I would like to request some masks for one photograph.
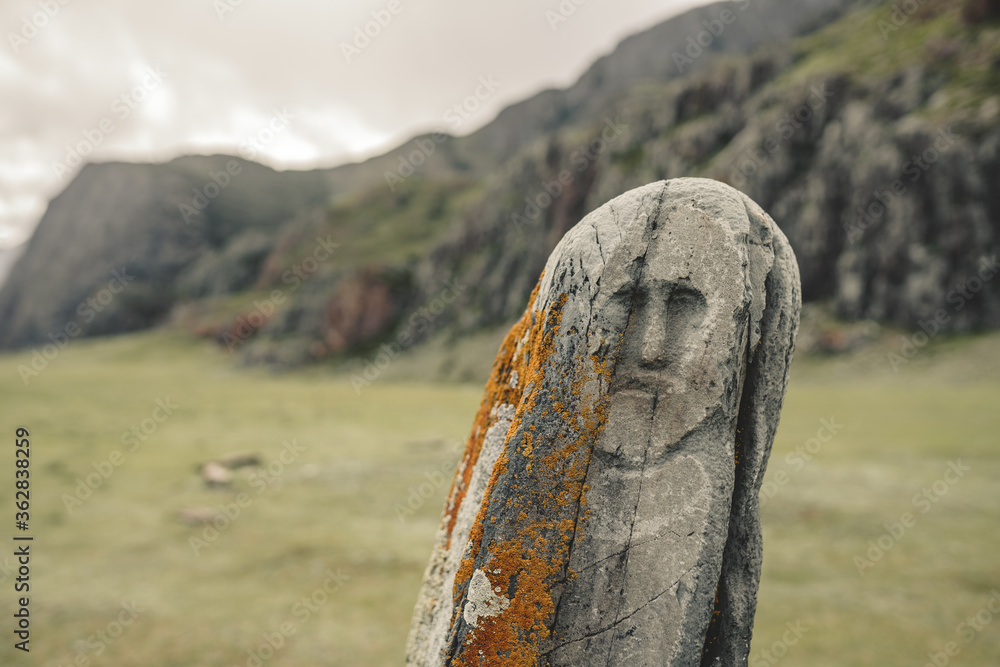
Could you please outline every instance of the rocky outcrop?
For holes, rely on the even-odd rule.
[[[281,246],[288,227],[315,226],[331,202],[357,209],[357,213],[318,223],[326,229],[358,225],[357,239],[363,238],[371,211],[357,202],[371,193],[389,207],[399,211],[414,206],[415,192],[458,177],[481,184],[505,180],[516,206],[539,185],[526,174],[508,181],[504,161],[524,162],[533,144],[568,128],[584,128],[607,112],[606,108],[636,86],[662,83],[711,68],[723,54],[743,53],[762,44],[788,39],[845,10],[852,0],[807,0],[790,6],[783,0],[739,1],[700,6],[624,41],[614,53],[600,59],[575,85],[565,90],[549,90],[506,110],[489,125],[466,137],[427,136],[363,163],[309,172],[278,172],[234,158],[218,157],[185,158],[163,165],[88,165],[50,206],[9,281],[0,290],[0,349],[44,343],[73,323],[83,336],[140,329],[160,323],[178,302],[245,290],[250,285],[275,282],[265,279],[271,265],[283,258]],[[600,172],[583,173],[553,208],[551,225],[543,230],[524,230],[527,240],[508,248],[493,248],[483,265],[494,268],[466,302],[462,321],[473,327],[516,316],[523,307],[535,275],[563,232],[578,220],[594,200],[587,196]],[[313,280],[295,294],[294,318],[274,317],[261,333],[280,337],[282,345],[334,350],[340,346],[326,346],[325,307],[333,280]],[[127,290],[89,317],[81,317],[75,309],[104,290],[113,270],[125,266],[136,277]],[[430,207],[422,218],[406,219],[386,236],[412,237],[414,228],[437,234],[444,227],[432,218],[448,205]],[[385,174],[399,174],[401,158],[419,151],[421,164],[389,193]],[[412,293],[414,310],[444,283],[434,271],[423,271],[429,281]],[[688,50],[688,38],[705,40],[703,33],[712,39],[690,62],[679,67],[673,54]],[[486,196],[461,218],[470,221],[480,207],[491,224],[496,201]],[[405,269],[389,247],[382,256],[365,257],[365,263],[392,262]],[[463,264],[445,248],[434,255],[448,264]],[[408,255],[421,257],[428,249],[416,243]],[[435,319],[435,326],[448,326],[454,317],[447,315]],[[739,19],[721,24],[721,12],[729,11]],[[358,267],[337,263],[344,277]],[[522,264],[518,253],[528,246],[528,261]],[[466,205],[463,192],[449,195]],[[266,255],[268,243],[277,257]],[[517,208],[501,213],[504,220]],[[475,218],[472,231],[482,223]]]
[[[590,214],[566,234],[549,259],[526,312],[503,342],[448,499],[413,619],[407,655],[409,665],[601,666],[642,664],[731,666],[746,665],[760,573],[761,537],[757,497],[780,413],[801,305],[797,263],[781,231],[755,203],[726,185],[702,179],[678,179],[631,190]]]
[[[374,339],[390,330],[401,314],[404,304],[409,296],[408,275],[388,270],[383,267],[370,266],[339,282],[328,302],[323,328],[323,342],[325,349],[318,354],[338,353],[345,352]]]
[[[654,83],[658,85],[712,68],[721,56],[748,53],[763,45],[783,42],[835,19],[848,7],[869,3],[850,0],[802,0],[792,3],[781,0],[739,0],[705,4],[622,41],[612,53],[596,61],[574,85],[564,90],[549,90],[505,109],[495,121],[467,138],[463,151],[471,163],[482,164],[482,156],[488,156],[491,161],[508,159],[526,145],[545,138],[566,127],[589,123],[603,114],[622,96],[639,86]]]
[[[505,175],[429,258],[419,272],[431,286],[456,273],[473,286],[454,313],[460,327],[514,319],[531,291],[530,273],[539,269],[562,225],[559,214],[570,193],[577,209],[591,209],[624,191],[655,179],[699,175],[734,184],[775,215],[801,262],[804,299],[830,302],[839,317],[869,319],[914,328],[944,309],[944,330],[963,331],[1000,326],[1000,282],[978,275],[1000,255],[1000,193],[992,184],[1000,181],[1000,102],[994,77],[977,68],[1000,61],[1000,31],[994,23],[989,39],[950,32],[961,29],[953,7],[944,17],[930,13],[926,20],[940,21],[942,37],[905,46],[905,34],[883,42],[876,25],[889,14],[873,10],[845,19],[826,40],[845,39],[844,33],[865,33],[867,52],[841,53],[826,41],[805,42],[792,49],[766,49],[744,59],[718,65],[697,76],[628,95],[605,112],[616,131],[606,132],[607,123],[594,123],[581,132],[558,132],[512,159],[504,168]],[[908,63],[900,70],[880,69],[889,57]],[[557,194],[561,175],[572,185]],[[497,247],[510,248],[512,254],[495,253]],[[906,29],[920,30],[916,17]],[[961,72],[963,85],[953,83]]]
[[[996,0],[964,0],[962,16],[965,21],[971,24],[979,23],[987,20],[1000,18],[1000,1]]]
[[[49,335],[85,336],[144,329],[161,322],[180,297],[225,293],[252,285],[268,247],[272,246],[280,228],[314,206],[322,206],[327,196],[325,183],[313,173],[284,174],[232,157],[181,158],[165,165],[108,164],[88,165],[52,203],[0,292],[0,349],[49,341]]]
[[[14,265],[17,261],[24,249],[24,244],[18,246],[6,248],[0,248],[0,287],[2,287]]]
[[[491,124],[464,138],[427,137],[364,163],[308,173],[274,172],[254,165],[212,200],[199,221],[186,224],[177,208],[227,163],[224,158],[191,158],[164,165],[97,165],[89,167],[55,200],[8,283],[0,291],[0,348],[35,344],[79,319],[78,308],[94,314],[81,336],[153,326],[178,302],[213,299],[233,292],[282,290],[287,299],[241,349],[245,361],[287,364],[379,345],[454,278],[467,287],[457,300],[425,324],[412,342],[446,328],[457,337],[518,318],[553,247],[582,215],[623,192],[660,179],[700,175],[732,184],[775,214],[801,262],[804,299],[829,303],[837,316],[916,328],[934,317],[940,330],[961,331],[1000,326],[1000,281],[991,279],[1000,251],[1000,171],[1000,27],[984,3],[925,0],[912,15],[894,13],[893,4],[823,0],[801,3],[740,1],[702,6],[624,42],[566,91],[547,91],[504,112]],[[339,285],[368,265],[383,265],[408,281],[374,328],[367,309],[342,308],[335,325],[328,314]],[[312,238],[331,236],[343,250],[304,281],[285,280],[286,273],[309,255]],[[100,312],[86,306],[124,265],[138,278]],[[780,42],[850,7],[857,9],[821,30],[791,42]],[[425,163],[399,177],[400,159],[420,150]],[[227,312],[229,321],[195,329],[223,332],[237,314]],[[248,294],[244,306],[251,309],[257,296]]]

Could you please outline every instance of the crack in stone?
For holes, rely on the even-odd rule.
[[[652,428],[650,430],[644,452],[644,457],[639,477],[639,485],[636,496],[636,502],[628,540],[625,550],[625,559],[622,588],[614,625],[625,619],[620,617],[628,583],[628,568],[634,528],[638,514],[638,510],[642,497],[643,480],[648,458]],[[659,398],[658,391],[653,398],[653,404],[650,416],[650,424],[651,426]],[[609,645],[607,660],[609,666],[615,640],[614,635]]]
[[[578,574],[593,568],[606,561],[621,556],[631,549],[647,545],[666,537],[667,533],[671,533],[679,538],[684,538],[684,536],[672,530],[668,530],[666,533],[662,533],[644,541],[628,545],[623,549],[607,556],[601,558],[577,570]],[[692,530],[686,537],[690,537],[695,534]]]
[[[605,267],[607,263],[604,255],[604,251],[603,246],[601,242],[599,229],[598,229],[597,225],[591,222],[591,227],[593,228],[595,236],[596,244],[600,253],[602,262],[602,266]]]
[[[644,457],[639,479],[639,486],[636,496],[636,504],[633,514],[633,518],[625,551],[625,558],[621,596],[616,614],[615,625],[623,619],[619,618],[624,602],[628,579],[628,567],[634,529],[642,496],[642,483],[648,458],[652,428],[650,428],[644,452]],[[652,238],[648,236],[636,282],[640,283],[646,266],[646,258]],[[658,226],[660,213],[662,206],[662,190],[657,199],[651,232],[655,232]],[[655,413],[659,398],[659,391],[653,396],[653,405],[650,414],[650,427],[652,427]],[[614,635],[609,645],[606,663],[610,665],[615,640]],[[631,319],[634,304],[630,304],[629,317]]]
[[[421,664],[448,664],[467,662],[508,661],[514,653],[505,643],[509,637],[542,664],[579,662],[621,666],[656,660],[656,650],[698,665],[695,651],[701,647],[703,664],[747,664],[737,656],[749,651],[757,582],[746,580],[760,561],[757,497],[788,377],[801,294],[793,255],[771,219],[744,196],[749,232],[737,234],[743,223],[738,207],[714,206],[717,194],[726,204],[733,193],[705,183],[663,182],[648,186],[583,223],[563,250],[550,256],[550,274],[543,274],[529,319],[534,325],[560,297],[568,297],[565,336],[556,338],[551,349],[566,379],[574,371],[572,396],[563,386],[564,423],[555,437],[581,436],[576,462],[585,473],[575,484],[576,508],[559,496],[564,533],[557,543],[550,532],[540,533],[535,548],[554,557],[542,583],[553,604],[551,616],[534,619],[552,631],[544,637],[515,623],[506,623],[503,642],[477,638],[495,652],[471,648],[464,640],[475,636],[468,623],[441,627],[429,647],[458,648],[438,659],[416,648]],[[637,328],[628,322],[654,326],[667,321],[667,341],[675,341],[683,366],[657,365],[652,357],[639,358],[646,370],[656,370],[670,383],[685,381],[686,398],[651,381],[644,400],[626,404],[610,424],[624,419],[628,429],[602,441],[584,430],[582,406],[609,408],[601,424],[611,418],[611,388],[627,380],[619,371],[644,349],[633,343]],[[659,282],[689,284],[699,275],[701,253],[727,267],[725,272],[709,272],[718,284],[705,290],[700,331],[705,348],[672,319],[668,313],[688,313],[688,305],[667,295],[667,317],[643,318],[645,286],[635,284],[658,274],[661,247],[670,247],[670,267]],[[700,574],[709,549],[724,541],[719,584]],[[707,473],[718,464],[718,473],[699,481],[682,470],[644,476],[664,464],[687,466],[690,457]],[[455,607],[455,586],[433,580],[423,586],[447,589],[430,598],[432,606]],[[714,644],[692,634],[700,626],[715,591],[718,623],[709,622]],[[707,421],[726,433],[707,444],[695,437],[696,428]],[[687,450],[690,443],[712,445],[710,466]],[[515,594],[486,588],[481,576],[479,598],[489,612],[496,593]],[[460,599],[453,617],[482,616],[480,606],[465,607]],[[655,428],[657,411],[671,424],[670,438],[663,438]],[[561,380],[545,371],[538,391],[555,387]],[[476,467],[486,461],[482,449],[461,464]],[[530,333],[519,339],[513,355],[527,356],[524,344]],[[455,488],[466,503],[470,497],[460,476]],[[625,462],[618,462],[609,446],[616,439]],[[634,538],[639,509],[644,509],[639,542]],[[727,428],[735,418],[740,439],[736,444]],[[445,520],[460,508],[449,498]],[[628,493],[633,493],[633,518],[628,520]],[[769,246],[776,259],[765,272]],[[471,581],[466,581],[466,599],[473,601]],[[656,557],[677,548],[670,561]],[[535,391],[525,377],[524,396]],[[628,475],[616,478],[616,468],[628,469]],[[646,438],[641,462],[636,448]],[[768,335],[750,345],[759,330]],[[730,330],[729,319],[746,327]],[[732,482],[728,503],[722,492]],[[686,423],[689,416],[698,417],[696,426]],[[706,492],[687,493],[688,485]],[[726,371],[716,376],[714,362]],[[743,279],[735,267],[742,260]]]
[[[699,565],[697,563],[689,568],[684,572],[668,587],[639,607],[625,616],[616,620],[609,625],[603,627],[577,638],[565,642],[546,651],[541,653],[539,657],[545,657],[569,645],[597,636],[615,628],[635,615],[664,595],[674,588],[684,577],[696,568]],[[610,665],[610,649],[607,664]]]
[[[558,584],[565,583],[568,579],[568,573],[572,559],[573,548],[575,544],[579,524],[583,494],[593,458],[593,450],[591,449],[587,456],[586,470],[583,479],[580,496],[576,498],[576,510],[574,518],[573,536],[568,546],[566,559],[561,578],[554,583]],[[588,342],[592,334],[592,327],[594,326],[593,313],[593,300],[588,298],[588,306],[589,312],[586,336]],[[552,618],[554,626],[560,610],[564,596],[560,595],[559,599],[556,603]],[[601,383],[601,378],[598,378],[598,382]]]
[[[581,488],[581,495],[577,499],[577,507],[574,519],[573,537],[568,548],[565,568],[562,576],[556,583],[560,584],[568,582],[568,572],[572,558],[572,552],[579,526],[579,520],[582,507],[581,500],[584,492]],[[587,340],[594,334],[593,299],[587,301],[590,313],[588,321]],[[592,224],[599,249],[601,254],[602,263],[606,266],[603,247],[601,246],[599,232],[596,226]],[[553,614],[553,627],[557,621],[564,596],[560,595]],[[620,240],[622,236],[617,214],[613,206],[608,205],[615,222],[615,227],[618,231]],[[588,455],[586,471],[584,477],[584,487],[589,476],[590,468],[593,458],[592,450]],[[654,227],[659,215],[662,204],[662,193],[658,198],[656,204]],[[604,381],[603,377],[597,377],[598,389],[603,394],[605,388],[601,385]],[[617,354],[611,356],[615,362],[615,367],[612,371],[612,377],[617,367]],[[643,254],[643,268],[649,245],[648,241]],[[631,314],[634,304],[630,301],[629,308],[629,314]],[[627,545],[623,552],[628,550],[631,545]],[[641,277],[642,268],[640,268],[640,274],[637,280]],[[638,508],[638,501],[637,499],[636,513]],[[593,564],[583,569],[589,569]]]

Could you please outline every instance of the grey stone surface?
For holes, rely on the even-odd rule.
[[[753,201],[727,185],[704,179],[675,179],[631,190],[593,212],[568,232],[551,255],[526,313],[501,347],[447,504],[413,619],[407,655],[409,665],[746,665],[762,554],[758,494],[785,392],[801,302],[798,266],[783,233]]]

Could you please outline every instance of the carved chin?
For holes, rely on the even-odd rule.
[[[700,392],[675,392],[667,395],[660,394],[657,409],[653,416],[651,439],[652,449],[663,450],[679,442],[686,436],[700,427],[711,413],[711,405]]]
[[[683,388],[672,387],[669,394],[664,388],[632,385],[623,387],[611,392],[609,417],[601,438],[597,444],[597,449],[617,460],[619,465],[629,467],[652,463],[661,459],[668,449],[703,424],[712,411],[712,400],[718,400],[701,392]]]

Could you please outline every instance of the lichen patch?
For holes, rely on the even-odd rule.
[[[510,606],[510,600],[499,592],[503,589],[499,587],[494,588],[485,572],[481,569],[475,569],[469,585],[467,599],[463,614],[464,621],[474,628],[478,627],[479,619],[497,617]]]

